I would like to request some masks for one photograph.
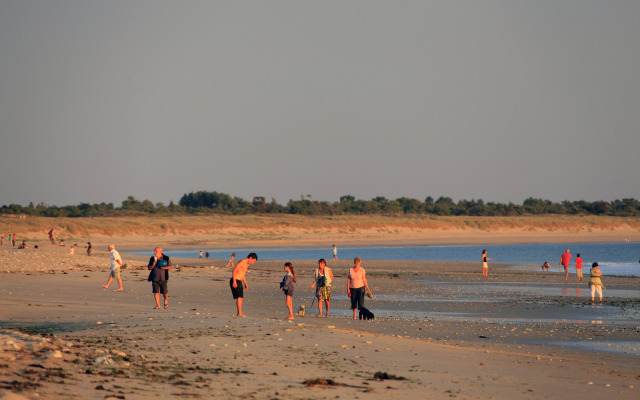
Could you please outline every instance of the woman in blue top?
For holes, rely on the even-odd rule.
[[[294,289],[294,283],[297,282],[295,274],[294,268],[290,262],[284,263],[284,270],[286,273],[280,285],[281,289],[284,293],[286,297],[285,303],[289,313],[288,317],[285,319],[292,320],[294,319],[292,305],[292,297]]]

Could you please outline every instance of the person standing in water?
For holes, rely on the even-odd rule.
[[[361,260],[359,256],[354,259],[354,267],[349,269],[347,285],[347,293],[351,300],[351,308],[353,311],[353,320],[357,319],[356,312],[364,306],[364,299],[365,293],[370,291],[366,277],[366,271],[361,265]]]
[[[575,260],[576,264],[576,268],[577,280],[579,282],[581,282],[583,277],[582,269],[583,265],[583,261],[581,258],[581,257],[580,253],[578,253]]]
[[[565,275],[565,281],[569,280],[568,279],[569,269],[569,262],[572,257],[572,256],[569,249],[565,249],[567,250],[561,255],[561,259],[559,264],[563,266],[564,267]]]
[[[488,265],[487,261],[489,260],[493,261],[493,259],[487,257],[487,251],[485,248],[482,253],[482,274],[484,278],[488,278]]]

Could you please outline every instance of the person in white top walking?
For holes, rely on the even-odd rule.
[[[102,285],[103,288],[107,289],[111,283],[114,278],[118,280],[119,288],[115,291],[122,291],[123,287],[121,278],[120,273],[120,268],[124,265],[118,251],[115,250],[115,247],[112,243],[110,246],[109,244],[110,258],[111,263],[110,268],[110,273],[108,281],[106,285]]]

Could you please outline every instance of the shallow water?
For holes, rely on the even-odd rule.
[[[612,324],[623,324],[634,323],[638,316],[622,316],[610,310],[611,314],[596,308],[584,311],[567,318],[549,316],[542,318],[520,318],[515,316],[503,317],[491,317],[483,316],[479,313],[467,312],[446,312],[423,310],[405,310],[390,308],[377,308],[375,304],[367,304],[367,308],[372,311],[377,319],[395,319],[419,321],[467,322],[494,324],[529,324],[533,323],[548,324],[570,324],[589,325]],[[352,310],[332,307],[330,311],[330,316],[352,317]],[[313,308],[307,308],[305,317],[316,316],[317,310],[315,304]],[[575,308],[568,313],[576,313]]]
[[[570,272],[575,272],[575,256],[580,253],[586,267],[597,261],[604,275],[640,276],[640,243],[575,243],[569,244],[539,243],[533,244],[479,246],[425,246],[403,247],[339,247],[338,256],[344,260],[361,257],[366,267],[366,260],[436,261],[479,262],[483,249],[487,249],[489,257],[500,263],[531,264],[520,268],[538,269],[546,260],[554,268],[558,268],[559,257],[568,247],[573,255]],[[208,250],[212,259],[227,259],[233,251],[237,254],[237,259],[243,258],[250,252],[256,252],[261,260],[316,260],[320,258],[333,259],[332,248],[225,249],[210,250],[203,248],[203,253]],[[190,249],[166,248],[165,254],[175,257],[198,258],[199,250]],[[131,254],[150,255],[151,251],[145,252],[131,252]],[[588,275],[588,268],[582,272]]]
[[[622,354],[640,357],[640,341],[612,341],[608,342],[600,341],[560,341],[558,342],[551,342],[543,343],[559,346],[565,346],[589,350],[596,352],[602,352],[616,354]]]
[[[545,283],[545,287],[537,284],[488,284],[484,282],[465,282],[464,284],[446,283],[438,282],[438,289],[451,289],[451,300],[453,301],[459,296],[467,296],[471,298],[484,295],[487,293],[497,293],[508,292],[531,296],[551,296],[574,297],[581,297],[590,298],[591,294],[591,290],[586,284],[581,287],[566,287],[564,283]],[[636,299],[640,298],[640,291],[636,290],[616,289],[605,289],[603,292],[606,298],[619,298]],[[434,284],[437,282],[432,281],[418,280],[417,282],[428,284]],[[480,297],[477,300],[481,302],[485,299]],[[503,295],[498,298],[505,299]]]

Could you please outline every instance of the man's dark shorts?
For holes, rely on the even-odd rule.
[[[230,281],[230,285],[232,293],[234,299],[243,298],[243,294],[244,286],[243,282],[240,280],[236,280],[237,288],[232,287],[233,283],[233,278],[231,278]]]
[[[154,281],[152,282],[153,286],[153,294],[157,293],[168,294],[168,284],[167,286],[168,281],[164,280],[166,281]]]

